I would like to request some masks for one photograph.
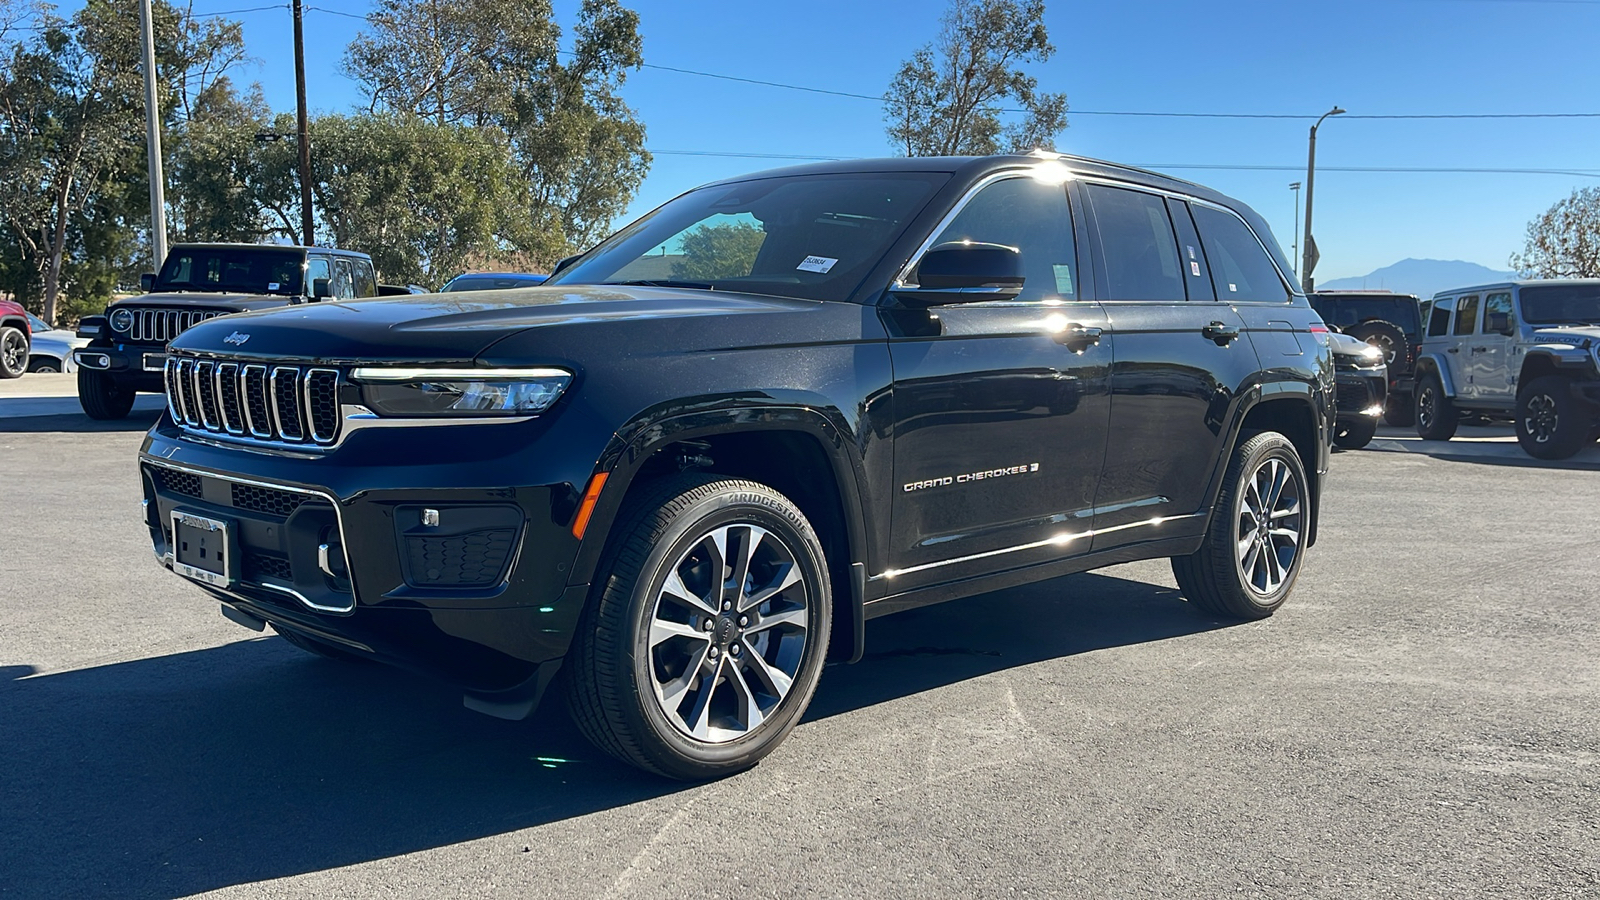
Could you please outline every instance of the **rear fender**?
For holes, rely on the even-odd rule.
[[[1456,395],[1456,389],[1451,376],[1449,367],[1442,353],[1432,352],[1420,355],[1414,370],[1416,379],[1420,381],[1421,376],[1427,373],[1434,373],[1439,379],[1446,396],[1453,399]]]

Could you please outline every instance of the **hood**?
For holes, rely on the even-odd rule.
[[[664,350],[687,351],[719,346],[747,346],[750,340],[781,341],[798,330],[775,324],[833,304],[735,293],[628,286],[577,285],[439,294],[383,297],[333,303],[304,304],[214,319],[189,329],[171,344],[171,348],[243,357],[294,358],[334,362],[365,361],[463,363],[473,361],[507,338],[538,331],[544,339],[533,342],[564,357],[597,352],[628,352],[642,340]]]
[[[229,309],[241,311],[271,308],[303,302],[301,298],[282,295],[264,294],[186,292],[160,292],[122,299],[108,306],[107,312],[122,306],[147,308],[151,307]]]
[[[1600,342],[1600,326],[1590,325],[1586,326],[1559,326],[1536,328],[1532,338],[1539,343],[1569,344],[1579,346]]]

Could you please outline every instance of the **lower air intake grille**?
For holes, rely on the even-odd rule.
[[[184,472],[161,468],[152,468],[160,488],[165,491],[197,498],[203,497],[202,486],[202,479],[198,476]]]
[[[515,529],[493,529],[446,537],[407,535],[406,543],[411,581],[418,587],[487,587],[499,581],[512,548]]]
[[[237,508],[274,515],[287,518],[309,498],[297,493],[245,484],[235,483],[231,485],[232,491],[232,505]]]

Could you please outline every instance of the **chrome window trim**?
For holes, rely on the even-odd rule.
[[[319,612],[347,613],[355,611],[356,603],[353,569],[350,565],[341,506],[336,496],[326,491],[270,482],[260,481],[177,464],[142,455],[141,462],[156,467],[238,484],[307,495],[327,500],[333,508],[340,537],[341,552],[344,557],[346,570],[352,573],[350,578],[352,591],[350,605],[342,607],[327,606],[315,603],[297,591],[280,585],[258,585],[266,588],[279,591],[293,596],[309,608]],[[170,546],[169,552],[163,556],[163,562],[169,564],[174,561]]]

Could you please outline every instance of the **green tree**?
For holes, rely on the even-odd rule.
[[[1017,67],[1024,62],[1044,63],[1055,53],[1043,21],[1044,0],[953,0],[944,16],[938,41],[920,49],[904,62],[885,95],[886,132],[905,156],[986,155],[1006,149],[1016,152],[1053,147],[1055,138],[1067,125],[1066,94],[1038,92],[1036,80]],[[1024,118],[1007,126],[1002,121],[1004,100],[1016,101]]]
[[[642,63],[637,14],[613,0],[584,0],[573,32],[571,53],[559,50],[562,33],[546,0],[380,0],[367,29],[357,36],[346,53],[346,71],[365,86],[370,110],[422,116],[437,126],[464,126],[504,135],[519,179],[529,189],[515,198],[524,207],[516,217],[540,230],[507,237],[515,248],[548,264],[576,247],[588,246],[603,236],[637,191],[650,162],[643,126],[618,94],[628,72]]]
[[[440,125],[409,115],[383,114],[372,116],[322,116],[313,121],[313,190],[325,226],[337,246],[369,252],[385,281],[435,284],[462,270],[467,260],[493,259],[497,250],[509,254],[536,243],[535,228],[526,220],[516,168],[503,135],[462,125]]]
[[[763,230],[748,222],[732,222],[715,224],[703,224],[683,235],[681,243],[681,258],[672,265],[672,278],[684,280],[712,280],[750,275],[765,237]]]
[[[1558,202],[1528,224],[1524,249],[1510,257],[1510,265],[1526,278],[1600,278],[1600,188],[1576,189],[1571,196]]]
[[[290,200],[299,198],[288,156],[293,147],[269,146],[258,141],[256,135],[273,131],[272,117],[257,87],[242,97],[225,77],[217,80],[192,101],[188,118],[171,143],[168,165],[169,236],[175,241],[255,242],[274,235],[298,239]]]

